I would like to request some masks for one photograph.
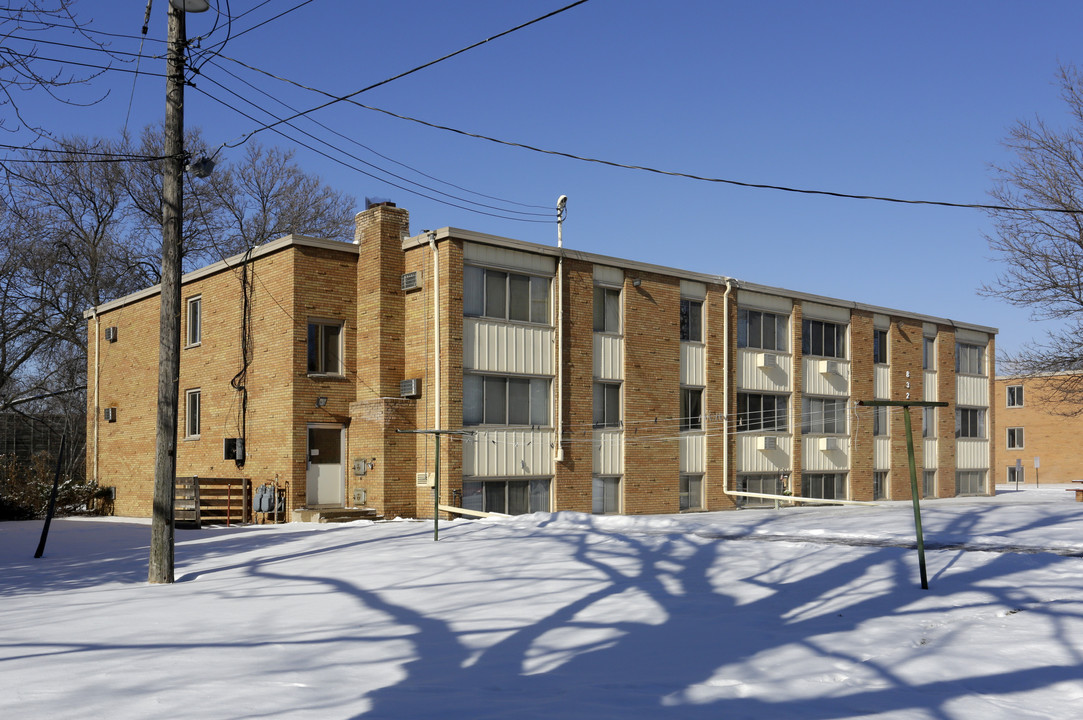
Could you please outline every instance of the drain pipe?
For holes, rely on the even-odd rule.
[[[741,497],[750,497],[780,500],[796,503],[802,502],[820,504],[874,506],[878,504],[874,502],[809,498],[733,490],[728,490],[729,468],[729,435],[730,357],[730,319],[729,304],[734,282],[732,278],[725,278],[726,290],[724,296],[724,358],[723,369],[724,375],[723,386],[724,390],[723,409],[723,474],[722,489],[724,494],[732,498]]]
[[[557,272],[558,285],[557,296],[557,326],[555,356],[557,379],[556,406],[556,435],[557,445],[554,458],[557,463],[564,461],[562,400],[563,396],[563,371],[562,358],[563,336],[563,271],[562,226],[566,213],[567,195],[562,195],[558,198],[557,205],[558,263]]]
[[[432,251],[433,271],[433,302],[434,324],[434,405],[434,429],[439,430],[441,426],[440,405],[441,373],[440,324],[439,280],[440,282],[438,250],[436,244],[436,231],[430,231],[428,235],[429,244]],[[437,443],[439,443],[439,436],[437,436]]]
[[[93,478],[96,486],[99,481],[99,447],[100,415],[100,346],[101,342],[100,319],[97,306],[93,307],[95,334],[94,375],[94,394],[93,411],[94,415],[93,438]]]

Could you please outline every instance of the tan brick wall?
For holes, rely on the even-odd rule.
[[[1014,467],[1017,459],[1022,461],[1025,482],[1029,485],[1049,483],[1065,483],[1083,478],[1083,458],[1081,458],[1079,437],[1083,436],[1083,415],[1070,415],[1058,414],[1072,411],[1071,406],[1063,406],[1054,389],[1057,379],[1041,378],[995,378],[992,402],[998,415],[997,425],[991,437],[999,460],[993,467],[995,482],[1004,483],[1007,479],[1007,467]],[[1007,386],[1021,384],[1024,388],[1024,403],[1022,407],[1007,407]],[[1022,449],[1007,449],[1007,429],[1023,427],[1024,443]],[[1035,457],[1039,458],[1039,468],[1034,467]]]
[[[557,463],[552,496],[554,509],[584,512],[590,512],[592,507],[593,454],[592,450],[593,390],[593,264],[566,258],[563,262],[564,282],[562,363],[564,387],[561,400],[564,423],[563,462]],[[622,294],[624,318],[628,317],[627,296],[632,289],[630,281],[626,281]],[[629,494],[624,483],[624,508],[628,512]],[[629,393],[626,378],[624,397],[626,403]],[[559,283],[554,282],[554,293],[558,292]],[[630,436],[625,432],[626,447]],[[626,423],[631,421],[626,413]]]
[[[851,500],[873,500],[874,453],[873,408],[854,408],[854,402],[875,400],[873,349],[874,320],[871,312],[855,310],[851,313],[850,326],[850,390],[848,422],[851,439],[851,465],[849,475],[849,491]]]

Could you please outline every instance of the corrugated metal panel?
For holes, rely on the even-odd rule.
[[[472,436],[465,436],[463,443],[463,475],[479,477],[536,476],[553,474],[553,449],[554,433],[550,430],[522,429],[493,429],[479,430]]]
[[[593,462],[593,473],[599,475],[623,475],[623,446],[624,434],[622,430],[605,429],[593,431],[593,442],[592,446]]]
[[[956,403],[963,406],[980,407],[989,407],[989,378],[972,376],[956,376]]]
[[[989,469],[989,441],[980,439],[956,439],[956,469]]]
[[[937,380],[938,376],[936,372],[927,370],[923,372],[923,400],[931,402],[937,401],[937,390],[938,384]]]
[[[790,298],[782,297],[744,290],[739,290],[737,296],[737,302],[740,307],[759,309],[786,315],[791,315],[793,303]]]
[[[614,286],[619,287],[623,285],[624,277],[624,271],[618,268],[600,265],[595,265],[593,269],[593,274],[594,282],[601,285]]]
[[[600,333],[594,333],[593,342],[593,374],[596,379],[605,380],[623,380],[623,348],[624,342],[622,337]]]
[[[518,270],[529,273],[548,275],[554,275],[556,268],[556,259],[549,256],[515,250],[488,245],[472,243],[464,243],[464,260],[469,263],[512,270]]]
[[[849,396],[849,389],[850,363],[845,360],[829,360],[807,357],[802,359],[803,371],[804,393],[808,394],[826,396]],[[822,372],[822,366],[825,362],[834,364],[837,372]]]
[[[874,396],[878,399],[890,399],[890,367],[885,365],[876,365],[874,368]]]
[[[681,297],[696,300],[702,300],[706,298],[706,285],[701,282],[686,280],[680,280],[681,292]]]
[[[933,470],[937,469],[938,451],[938,441],[935,439],[922,439],[923,451],[923,465],[924,469]]]
[[[874,451],[873,466],[875,470],[890,470],[891,464],[890,452],[891,448],[891,441],[890,437],[874,437],[873,441],[874,445]]]
[[[782,472],[791,470],[792,437],[788,436],[775,436],[776,447],[772,449],[761,449],[761,441],[766,436],[746,433],[739,433],[737,437],[737,472],[747,473],[766,472]]]
[[[702,473],[706,471],[706,437],[701,434],[683,434],[679,439],[680,462],[680,473]]]
[[[802,470],[806,472],[842,472],[848,470],[849,465],[848,438],[844,437],[838,437],[838,450],[826,452],[821,449],[821,438],[814,436],[806,436],[802,443]]]
[[[767,352],[747,349],[739,349],[737,357],[737,387],[742,390],[757,390],[769,392],[789,392],[791,388],[791,378],[792,356],[788,353]],[[763,358],[766,354],[775,356],[774,366],[764,367]]]
[[[803,302],[802,307],[803,317],[838,323],[849,323],[850,317],[850,309],[810,302]]]
[[[680,382],[685,385],[706,386],[705,371],[705,346],[698,343],[680,342]]]
[[[482,371],[542,375],[553,375],[552,350],[554,339],[554,330],[548,326],[505,323],[476,318],[464,318],[463,335],[464,359],[464,369]]]

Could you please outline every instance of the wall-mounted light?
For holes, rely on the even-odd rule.
[[[639,287],[640,287],[642,282],[640,278],[634,278],[632,282],[633,286],[638,288]]]
[[[323,396],[319,396],[316,400],[316,407],[321,408],[325,407],[327,403],[327,397]]]

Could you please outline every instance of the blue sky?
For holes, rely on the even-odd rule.
[[[739,181],[859,194],[970,203],[989,202],[990,164],[1011,160],[1000,144],[1012,122],[1039,114],[1057,125],[1068,123],[1054,79],[1059,63],[1083,63],[1083,4],[1076,2],[766,2],[591,0],[583,5],[356,97],[360,102],[454,128],[577,155]],[[563,237],[566,247],[998,327],[998,348],[1011,350],[1042,332],[1027,313],[975,293],[1001,269],[986,247],[990,221],[983,211],[902,205],[742,188],[579,162],[461,136],[341,103],[311,115],[329,129],[297,123],[334,146],[323,150],[351,165],[341,150],[409,179],[393,181],[432,196],[413,181],[501,209],[497,215],[518,211],[549,213],[559,194],[570,197]],[[552,11],[571,0],[515,2],[505,0],[312,2],[249,32],[243,32],[303,0],[230,0],[233,35],[187,91],[186,118],[213,145],[233,142],[259,125],[213,99],[271,121],[217,83],[281,116],[290,114],[275,99],[304,110],[326,99],[245,69],[231,59],[336,95],[351,93]],[[296,148],[298,163],[345,193],[392,200],[411,211],[411,230],[449,226],[555,245],[556,225],[495,217],[435,201],[368,177],[267,130],[255,136],[261,143]],[[109,94],[102,103],[82,108],[55,105],[34,94],[20,99],[25,111],[57,132],[116,136],[132,101],[131,128],[160,121],[164,108],[164,79],[131,75],[110,70],[79,92]],[[138,37],[145,7],[141,2],[102,3],[80,0],[75,9],[96,28]],[[156,0],[141,70],[161,73],[166,1]],[[213,11],[188,17],[188,36],[210,32],[216,18]],[[136,52],[138,39],[112,38],[113,49]],[[224,38],[220,27],[202,47]]]

